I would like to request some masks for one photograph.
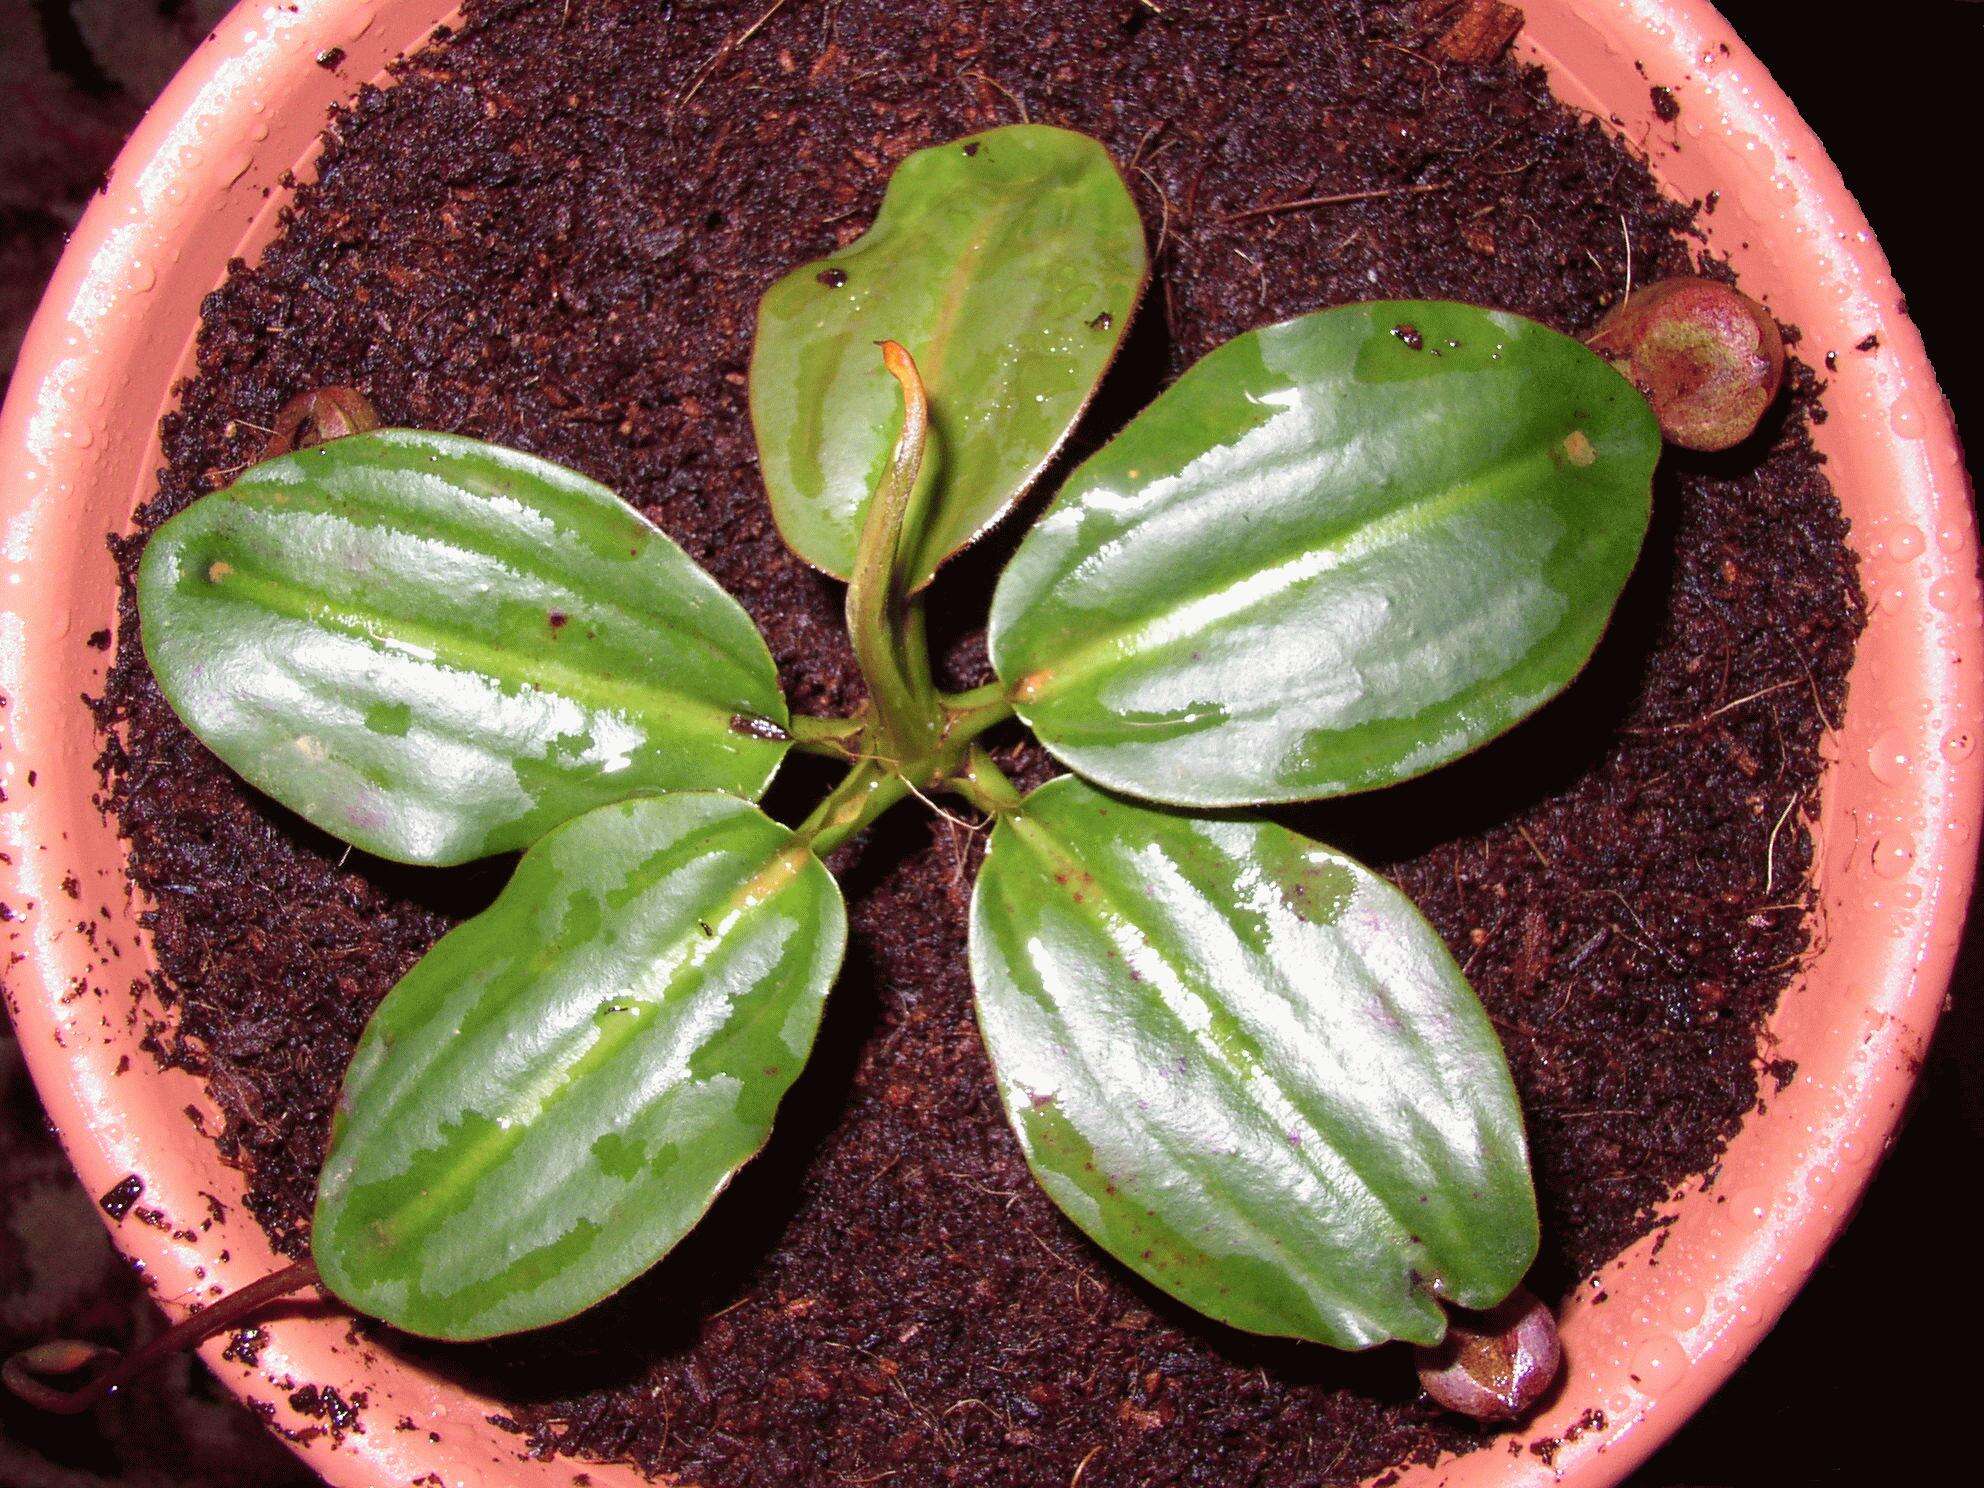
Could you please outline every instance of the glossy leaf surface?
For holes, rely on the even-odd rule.
[[[1434,931],[1390,883],[1323,845],[1262,820],[1191,816],[1129,803],[1067,776],[1043,787],[995,828],[971,905],[970,952],[980,1020],[1009,1118],[1037,1178],[1072,1220],[1126,1265],[1199,1311],[1240,1328],[1356,1349],[1393,1338],[1435,1342],[1445,1327],[1435,1295],[1478,1309],[1499,1301],[1522,1277],[1537,1251],[1538,1227],[1519,1106],[1491,1023]]]
[[[845,945],[845,916],[837,885],[807,847],[748,803],[710,793],[688,793],[603,806],[554,831],[521,858],[515,877],[491,908],[448,933],[389,993],[363,1034],[347,1075],[313,1223],[313,1249],[327,1285],[354,1308],[424,1337],[474,1339],[541,1326],[576,1314],[645,1271],[694,1225],[736,1171],[766,1140],[777,1104],[804,1064]]]
[[[775,284],[761,303],[750,376],[751,406],[766,487],[785,540],[807,561],[840,577],[849,577],[864,514],[902,425],[901,397],[875,348],[885,338],[906,345],[927,383],[932,422],[923,475],[926,514],[906,569],[912,588],[925,584],[945,558],[991,526],[1035,478],[1088,402],[1126,329],[1147,273],[1143,230],[1134,202],[1104,148],[1092,138],[1047,126],[1018,124],[916,152],[897,167],[870,231],[828,258],[801,266]]]
[[[332,834],[389,859],[441,865],[526,846],[554,825],[598,804],[653,790],[713,788],[755,799],[782,759],[787,715],[770,654],[744,611],[666,536],[597,483],[540,459],[451,435],[388,429],[334,441],[258,465],[159,527],[145,551],[138,587],[146,654],[173,709],[218,756],[251,783]]]
[[[1502,732],[1567,686],[1591,654],[1632,569],[1647,525],[1660,432],[1643,397],[1579,343],[1520,317],[1438,302],[1383,302],[1332,309],[1240,336],[1206,356],[1075,474],[1002,575],[991,618],[991,655],[1025,719],[1063,762],[1103,784],[1152,799],[1193,806],[1310,799],[1372,788],[1424,773]]]

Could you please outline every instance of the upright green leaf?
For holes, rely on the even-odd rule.
[[[1437,1342],[1446,1324],[1436,1296],[1476,1309],[1497,1303],[1522,1277],[1537,1251],[1538,1225],[1517,1098],[1492,1026],[1436,934],[1390,883],[1330,849],[1263,820],[1191,816],[1133,805],[1066,776],[1043,787],[996,827],[971,903],[970,952],[980,1020],[1007,1113],[1035,1175],[1063,1210],[1100,1245],[1156,1285],[1208,1315],[1243,1329],[1358,1349],[1390,1339]]]
[[[1331,309],[1238,337],[1206,356],[1073,476],[1002,576],[991,618],[991,656],[1024,718],[1062,761],[1098,782],[1151,799],[1203,807],[1314,798],[1381,786],[1428,771],[1502,732],[1567,686],[1591,654],[1630,573],[1647,525],[1660,431],[1643,397],[1579,343],[1517,316],[1438,302],[1382,302]]]
[[[260,464],[159,527],[145,551],[137,587],[147,657],[172,708],[217,755],[252,784],[334,835],[387,858],[439,865],[526,846],[556,824],[601,803],[663,789],[718,789],[755,799],[783,758],[787,712],[767,648],[742,610],[668,538],[603,487],[551,462],[451,435],[385,429],[337,440]]]
[[[993,525],[1037,476],[1087,404],[1127,327],[1147,274],[1143,230],[1134,202],[1102,145],[1085,136],[1045,126],[1019,124],[913,153],[895,170],[873,227],[843,250],[791,272],[762,301],[750,373],[750,400],[763,474],[777,522],[788,543],[807,561],[845,579],[850,575],[863,516],[902,424],[901,398],[875,350],[882,339],[903,343],[915,358],[930,392],[932,427],[924,468],[927,516],[906,571],[912,588],[926,584],[943,560]]]
[[[313,1222],[313,1251],[327,1285],[354,1308],[422,1336],[470,1340],[542,1326],[573,1315],[623,1286],[671,1249],[767,1138],[776,1106],[805,1063],[846,940],[843,904],[833,880],[805,845],[754,807],[726,796],[697,793],[633,800],[597,809],[550,833],[521,859],[514,879],[491,908],[448,933],[385,998],[362,1037],[347,1074]]]

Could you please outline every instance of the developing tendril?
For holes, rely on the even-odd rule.
[[[69,1339],[47,1341],[14,1354],[0,1368],[0,1377],[15,1395],[40,1409],[59,1414],[78,1414],[89,1409],[166,1358],[188,1350],[214,1334],[233,1327],[267,1303],[318,1284],[316,1263],[307,1259],[260,1279],[195,1313],[128,1354],[85,1341]],[[100,1364],[107,1359],[113,1362],[85,1382],[63,1389],[48,1382]]]

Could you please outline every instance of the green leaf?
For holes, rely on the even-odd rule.
[[[1194,817],[1128,803],[1066,776],[1043,787],[996,826],[971,904],[970,951],[979,1017],[1009,1118],[1036,1177],[1076,1225],[1146,1279],[1207,1315],[1246,1330],[1358,1349],[1393,1338],[1437,1342],[1446,1326],[1436,1295],[1470,1308],[1494,1305],[1519,1281],[1537,1252],[1538,1224],[1517,1097],[1491,1024],[1435,932],[1391,884],[1335,851],[1263,820]]]
[[[555,830],[521,858],[515,877],[491,908],[448,933],[390,992],[366,1029],[348,1071],[313,1218],[313,1252],[328,1286],[354,1308],[424,1337],[467,1340],[538,1327],[575,1315],[648,1269],[698,1221],[732,1176],[766,1141],[776,1106],[805,1063],[845,943],[845,909],[831,877],[801,840],[745,802],[694,792],[602,807]]]
[[[607,801],[668,789],[717,789],[755,799],[784,756],[787,713],[769,652],[745,613],[667,537],[601,486],[550,462],[451,435],[385,429],[341,439],[251,467],[230,489],[204,497],[157,529],[144,554],[137,585],[146,654],[169,703],[205,745],[252,784],[337,837],[392,860],[441,865],[526,846],[556,824]]]
[[[750,373],[750,398],[764,478],[776,520],[788,544],[807,561],[843,579],[850,576],[863,517],[902,424],[901,397],[875,349],[890,338],[911,351],[929,389],[932,425],[924,469],[926,519],[905,570],[911,589],[926,584],[943,560],[992,526],[1034,480],[1077,420],[1118,347],[1143,288],[1147,265],[1141,222],[1129,191],[1101,144],[1085,136],[1036,124],[1002,128],[912,154],[897,167],[871,230],[840,251],[787,274],[762,299]]]
[[[1646,528],[1660,431],[1643,397],[1579,343],[1517,316],[1441,302],[1383,302],[1331,309],[1240,336],[1206,356],[1079,471],[1017,551],[994,596],[990,654],[1024,718],[1061,761],[1103,784],[1151,799],[1199,807],[1296,800],[1380,787],[1431,770],[1498,735],[1567,686],[1591,654],[1632,569]]]

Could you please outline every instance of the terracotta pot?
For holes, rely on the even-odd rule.
[[[1713,1191],[1682,1196],[1654,1267],[1644,1242],[1606,1270],[1607,1306],[1571,1302],[1564,1325],[1569,1371],[1558,1399],[1518,1440],[1569,1436],[1553,1460],[1495,1447],[1403,1477],[1401,1488],[1557,1481],[1592,1488],[1617,1482],[1727,1377],[1777,1317],[1846,1218],[1894,1132],[1947,984],[1977,855],[1984,692],[1976,541],[1967,480],[1949,415],[1877,244],[1819,144],[1726,22],[1693,0],[1526,0],[1525,46],[1549,65],[1560,95],[1616,122],[1681,198],[1721,193],[1707,227],[1781,319],[1802,327],[1806,355],[1841,352],[1817,435],[1852,525],[1872,606],[1823,796],[1817,953],[1769,1029],[1798,1075],[1732,1142]],[[37,1085],[89,1192],[102,1193],[135,1171],[169,1230],[127,1221],[115,1233],[170,1309],[263,1275],[275,1260],[239,1201],[243,1185],[183,1114],[202,1089],[139,1051],[130,985],[145,963],[117,839],[92,804],[96,743],[80,694],[97,686],[106,658],[87,638],[113,620],[114,577],[103,534],[124,527],[161,461],[155,431],[175,379],[187,371],[200,298],[271,235],[280,172],[307,161],[327,106],[445,19],[446,0],[306,0],[239,6],[152,109],[76,233],[30,335],[0,428],[0,469],[7,472],[0,553],[0,782],[0,884],[12,1006]],[[362,1488],[438,1473],[448,1484],[570,1484],[574,1465],[522,1461],[518,1439],[488,1424],[491,1402],[349,1338],[347,1319],[327,1307],[284,1314],[254,1369],[206,1354],[227,1385],[294,1426],[283,1381],[309,1382],[368,1397],[363,1432],[298,1448],[331,1483]],[[1652,116],[1648,81],[1673,87],[1683,109],[1672,124]],[[104,903],[114,912],[94,947],[76,921]],[[632,1472],[590,1469],[595,1484],[635,1484]],[[314,63],[333,46],[348,59],[337,74]]]

